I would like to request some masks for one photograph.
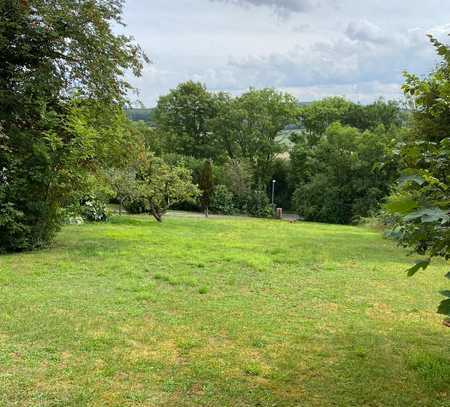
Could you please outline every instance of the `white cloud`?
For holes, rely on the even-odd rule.
[[[390,0],[367,0],[357,3],[353,0],[226,0],[177,0],[169,3],[165,0],[128,0],[125,19],[128,23],[128,32],[134,35],[154,61],[154,65],[146,68],[143,78],[132,81],[141,91],[141,96],[145,104],[153,105],[159,96],[183,81],[190,79],[201,81],[214,90],[226,90],[239,93],[251,86],[258,87],[268,86],[288,90],[304,99],[338,94],[365,101],[382,96],[399,96],[403,70],[423,74],[429,72],[436,62],[435,53],[426,36],[428,32],[448,41],[450,6],[449,0],[428,0],[425,8],[422,0],[409,0],[407,4]],[[278,15],[290,13],[289,19],[274,18],[274,10]]]
[[[366,20],[360,20],[358,21],[353,21],[349,23],[345,32],[350,39],[366,42],[383,43],[388,42],[389,38],[380,27]]]

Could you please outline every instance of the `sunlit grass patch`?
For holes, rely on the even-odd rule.
[[[108,224],[65,227],[53,247],[44,251],[0,257],[0,406],[252,406],[444,406],[448,404],[450,355],[448,329],[444,328],[435,312],[445,280],[441,278],[446,265],[437,261],[430,270],[408,280],[403,271],[411,261],[402,250],[372,231],[355,227],[300,223],[292,224],[270,220],[169,217],[160,225],[146,216],[117,216]]]

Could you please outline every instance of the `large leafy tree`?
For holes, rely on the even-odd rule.
[[[299,120],[301,128],[308,137],[312,139],[320,137],[327,129],[330,125],[336,122],[342,122],[342,119],[349,109],[352,103],[341,97],[330,97],[301,106],[299,113]]]
[[[165,138],[165,144],[169,152],[174,152],[197,158],[216,158],[220,153],[217,141],[210,129],[209,122],[216,114],[216,110],[213,96],[207,90],[204,85],[191,81],[180,84],[166,95],[161,97],[154,112],[154,119],[157,126]]]
[[[391,197],[385,208],[396,217],[398,235],[402,244],[413,249],[417,253],[429,256],[427,260],[418,261],[409,271],[410,276],[421,268],[425,268],[432,257],[442,257],[448,260],[450,256],[450,140],[449,132],[450,126],[450,47],[431,37],[431,41],[442,60],[436,69],[426,78],[422,79],[412,74],[406,74],[406,80],[403,89],[411,102],[413,111],[412,126],[406,141],[399,146],[398,158],[403,168],[403,176],[400,180],[399,187]],[[439,308],[439,313],[450,316],[450,298],[449,291],[443,291],[445,298]]]
[[[112,145],[120,143],[121,108],[130,85],[122,78],[127,69],[139,75],[144,56],[140,48],[130,38],[112,33],[111,25],[121,22],[122,0],[88,0],[84,1],[58,0],[3,0],[0,4],[0,126],[0,166],[3,175],[0,185],[0,250],[19,250],[47,245],[60,225],[62,207],[83,182],[83,170],[91,170],[109,152]]]
[[[259,188],[265,188],[272,174],[274,158],[283,151],[283,145],[279,142],[278,137],[281,130],[285,129],[287,125],[291,124],[296,121],[298,110],[296,99],[291,95],[270,89],[262,89],[260,90],[252,89],[239,97],[235,106],[239,111],[239,120],[240,120],[236,137],[242,157],[249,161],[253,168],[255,179],[255,185]]]
[[[381,125],[388,129],[401,126],[405,119],[405,114],[397,101],[384,101],[382,98],[370,104],[364,105],[351,102],[341,97],[330,97],[301,106],[299,115],[300,127],[304,134],[312,140],[318,140],[325,132],[330,125],[336,122],[352,127],[356,128],[362,131],[374,129]]]
[[[227,158],[234,160],[241,156],[241,150],[237,140],[239,136],[244,113],[239,107],[238,103],[238,99],[234,98],[229,94],[224,92],[220,92],[212,95],[215,109],[215,115],[209,119],[208,125],[209,129],[214,136],[214,139],[217,144],[218,152],[217,157],[220,161]]]
[[[362,132],[354,128],[335,123],[330,127],[317,143],[305,141],[295,146],[292,156],[292,168],[299,172],[296,176],[297,188],[294,195],[295,202],[298,213],[307,220],[345,224],[351,223],[355,218],[362,217],[369,215],[371,210],[376,209],[381,199],[387,195],[391,184],[397,175],[396,168],[389,145],[391,135],[386,133],[382,126],[372,132]]]

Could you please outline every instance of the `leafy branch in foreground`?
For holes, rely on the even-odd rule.
[[[413,106],[413,123],[407,139],[398,148],[398,158],[403,168],[403,176],[399,181],[398,187],[385,206],[386,210],[396,218],[396,233],[401,244],[419,254],[428,256],[428,259],[419,261],[407,271],[410,277],[421,269],[427,269],[432,257],[441,257],[448,261],[450,257],[450,140],[449,134],[450,124],[450,47],[430,36],[431,41],[442,60],[441,64],[425,80],[411,74],[405,74],[406,79],[403,89]],[[438,307],[438,313],[445,315],[447,318],[445,323],[449,325],[450,307],[449,291],[441,291],[445,298]]]

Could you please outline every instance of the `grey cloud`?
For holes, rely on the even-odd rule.
[[[203,77],[205,82],[214,86],[223,86],[236,89],[251,86],[263,87],[268,86],[288,88],[320,86],[325,87],[376,83],[380,85],[397,83],[399,88],[402,78],[402,72],[406,70],[421,74],[428,72],[433,66],[434,56],[432,48],[428,43],[424,30],[416,30],[400,35],[393,36],[391,41],[382,36],[382,32],[370,25],[361,26],[371,30],[356,30],[326,41],[322,40],[307,46],[299,45],[285,53],[273,53],[267,56],[250,56],[244,59],[231,59],[226,67],[207,73]]]
[[[369,0],[362,2],[347,0],[187,0],[170,3],[165,0],[152,0],[152,12],[146,13],[148,0],[127,0],[129,30],[144,46],[154,62],[152,66],[147,67],[142,78],[131,80],[141,91],[144,102],[151,107],[159,96],[183,81],[191,79],[205,83],[211,90],[223,90],[238,94],[249,87],[274,87],[288,91],[304,100],[336,94],[364,100],[384,95],[388,97],[401,94],[402,71],[407,70],[422,75],[428,73],[438,60],[425,34],[430,33],[448,42],[450,2],[443,0],[427,0],[430,6],[424,9],[422,0],[408,0],[408,11],[400,3],[390,0]],[[289,20],[274,21],[272,13],[282,17],[290,15]]]
[[[296,13],[306,12],[312,9],[318,5],[317,1],[309,0],[209,0],[213,1],[233,4],[241,6],[265,6],[270,8],[274,10],[277,14],[282,15],[287,15],[293,12]]]
[[[350,39],[362,41],[366,42],[383,43],[388,42],[389,38],[380,27],[366,20],[361,20],[357,21],[353,21],[349,23],[345,32]]]

